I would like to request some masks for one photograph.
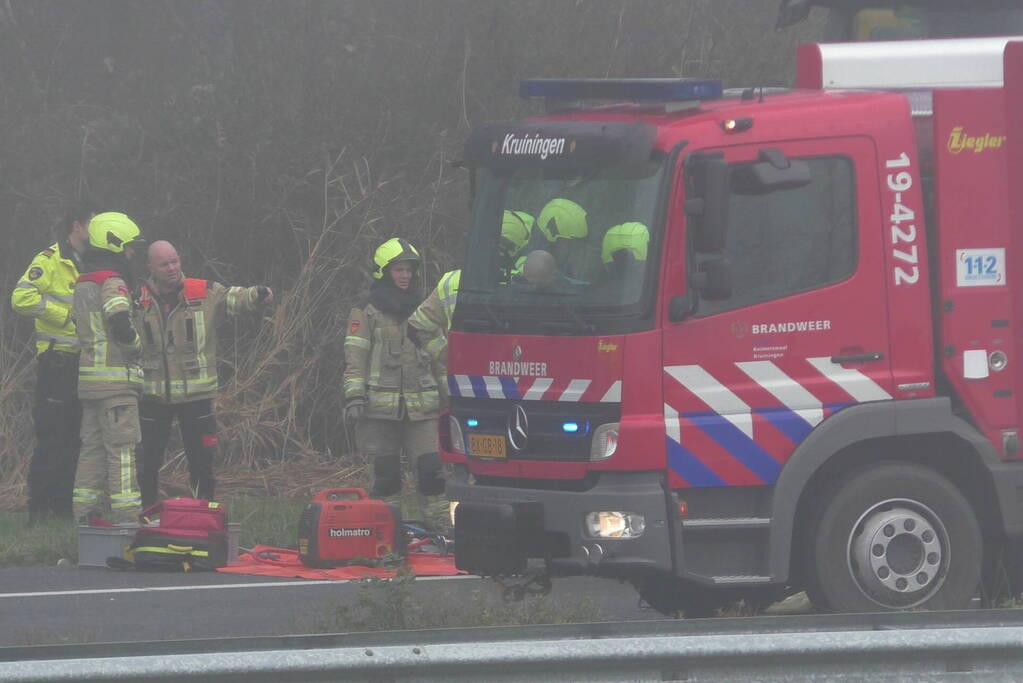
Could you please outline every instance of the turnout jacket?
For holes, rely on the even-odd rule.
[[[436,418],[441,410],[435,369],[427,352],[419,348],[407,335],[407,321],[377,308],[373,303],[367,302],[352,309],[344,345],[345,358],[344,393],[346,403],[363,400],[366,404],[366,417],[401,421],[406,415],[413,421]]]
[[[74,287],[79,275],[78,256],[66,240],[40,251],[33,259],[12,292],[11,302],[14,312],[35,319],[35,338],[38,354],[51,348],[69,352],[78,352],[75,324],[71,316]]]
[[[262,306],[258,287],[229,287],[216,282],[186,277],[182,287],[169,304],[166,297],[158,297],[156,285],[149,281],[141,286],[137,316],[137,326],[142,338],[144,385],[143,395],[145,399],[168,404],[174,404],[214,398],[218,388],[216,323],[221,314],[234,315],[240,312],[257,310]]]
[[[94,271],[80,276],[74,289],[73,310],[81,356],[79,365],[78,396],[84,400],[102,399],[129,394],[139,395],[142,385],[142,374],[138,362],[141,351],[141,344],[137,332],[131,325],[131,302],[126,282],[119,273],[112,271]],[[112,320],[119,316],[126,330],[126,335],[115,335]]]

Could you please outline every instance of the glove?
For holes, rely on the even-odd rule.
[[[360,399],[356,399],[349,402],[345,408],[344,415],[345,424],[350,427],[355,425],[362,417],[364,410],[364,400]]]

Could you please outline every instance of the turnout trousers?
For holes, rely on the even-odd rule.
[[[78,367],[79,354],[50,349],[37,356],[37,376],[33,413],[36,447],[31,458],[27,477],[29,518],[34,521],[50,517],[71,519],[72,515],[72,495],[80,445],[81,406],[77,397]]]
[[[372,494],[376,497],[392,496],[402,489],[402,473],[401,456],[403,451],[408,459],[410,467],[414,464],[418,489],[421,494],[432,495],[443,493],[444,483],[437,439],[437,420],[433,418],[412,421],[407,416],[401,420],[370,418],[363,417],[358,423],[356,440],[359,452],[373,463],[373,475]]]
[[[103,517],[114,523],[136,522],[141,510],[141,498],[136,485],[134,450],[140,439],[140,430],[137,398],[133,393],[106,398],[82,400],[81,448],[73,493],[73,506],[75,519],[80,521],[94,515]]]
[[[159,475],[162,468],[173,419],[177,416],[179,429],[189,469],[192,490],[197,498],[212,500],[215,492],[215,479],[213,469],[213,462],[218,441],[217,426],[211,398],[175,404],[167,404],[143,400],[140,404],[142,443],[139,452],[139,480],[143,506],[148,507],[159,500]]]

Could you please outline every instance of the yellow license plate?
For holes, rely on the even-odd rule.
[[[505,436],[501,435],[469,434],[469,448],[471,456],[486,458],[506,458]]]

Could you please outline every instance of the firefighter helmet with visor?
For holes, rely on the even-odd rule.
[[[403,238],[394,237],[381,244],[376,250],[374,256],[375,269],[372,276],[376,279],[381,279],[387,267],[401,261],[411,261],[418,265],[421,261],[421,256],[412,244]]]
[[[608,230],[603,239],[601,253],[602,262],[608,265],[614,258],[615,253],[624,250],[630,252],[636,261],[645,261],[647,257],[649,239],[649,232],[644,224],[637,222],[628,222],[614,226]]]
[[[500,243],[502,253],[510,257],[516,255],[525,247],[529,240],[534,220],[533,216],[525,212],[505,210],[503,214]]]
[[[557,239],[573,239],[586,237],[588,233],[586,211],[578,204],[570,200],[562,198],[556,198],[549,201],[541,211],[538,221],[538,227],[550,243],[554,243]]]
[[[94,248],[117,254],[123,254],[127,245],[138,249],[141,245],[140,230],[136,223],[124,213],[116,212],[106,212],[95,215],[90,221],[88,227],[89,245]]]

